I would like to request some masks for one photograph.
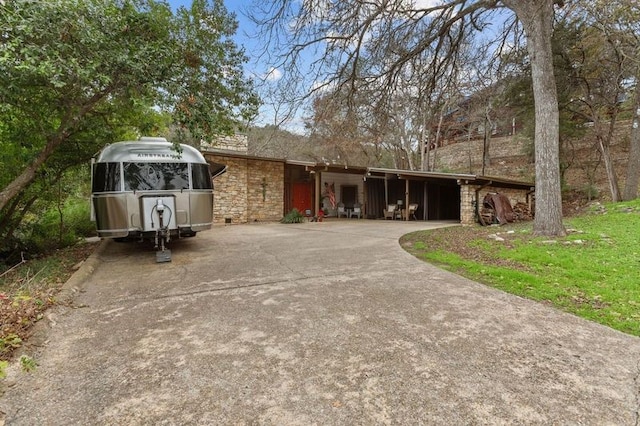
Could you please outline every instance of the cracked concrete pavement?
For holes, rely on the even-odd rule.
[[[59,307],[49,312],[44,344],[31,350],[39,365],[35,373],[20,373],[16,362],[11,366],[0,403],[0,421],[10,425],[105,424],[290,424],[592,424],[639,425],[640,340],[546,306],[492,289],[421,262],[402,250],[397,239],[407,232],[448,223],[350,220],[290,225],[270,224],[220,226],[190,239],[172,242],[173,262],[156,265],[154,251],[147,245],[107,242],[86,269],[67,283],[76,307]]]

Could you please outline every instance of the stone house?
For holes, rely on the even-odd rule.
[[[384,218],[384,209],[389,203],[407,206],[414,203],[419,205],[415,215],[418,220],[457,220],[464,224],[476,223],[478,202],[489,192],[499,192],[508,196],[513,204],[517,202],[531,204],[534,191],[533,184],[506,179],[457,173],[442,173],[318,163],[252,156],[247,153],[246,139],[237,137],[218,142],[215,147],[203,147],[202,152],[208,162],[227,164],[227,172],[215,179],[214,212],[214,223],[237,223],[277,221],[294,208],[312,217],[321,209],[329,216],[336,216],[335,205],[341,204],[348,208],[358,205],[362,207],[364,217],[369,219]]]

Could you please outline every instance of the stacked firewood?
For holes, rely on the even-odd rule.
[[[527,203],[518,202],[513,206],[513,210],[517,221],[524,221],[533,219],[533,213],[529,207]]]

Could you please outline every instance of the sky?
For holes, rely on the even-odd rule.
[[[228,11],[234,14],[239,25],[234,39],[237,45],[244,48],[246,54],[249,59],[244,68],[246,76],[261,84],[265,79],[266,81],[258,91],[264,102],[253,124],[260,126],[277,124],[286,129],[298,133],[304,133],[304,124],[303,115],[305,111],[297,110],[294,116],[284,123],[279,122],[275,111],[286,109],[286,104],[277,100],[277,96],[273,97],[272,105],[269,104],[269,96],[262,95],[266,89],[274,89],[276,81],[283,77],[281,70],[271,68],[270,64],[263,61],[259,53],[261,47],[255,37],[258,31],[246,15],[248,10],[260,2],[268,2],[272,0],[222,0]],[[408,0],[418,7],[429,7],[441,2],[443,0]],[[174,10],[181,6],[190,7],[192,0],[167,0]],[[311,62],[310,57],[314,54],[305,52],[301,60]],[[503,18],[497,13],[498,20],[495,24],[495,28],[500,29]],[[311,87],[318,82],[307,82]]]

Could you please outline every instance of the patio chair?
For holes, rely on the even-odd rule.
[[[360,205],[359,204],[355,204],[353,209],[349,213],[349,218],[351,218],[355,216],[359,219],[361,218],[362,210]]]
[[[417,220],[415,213],[418,207],[418,204],[416,203],[414,204],[409,204],[408,209],[404,211],[405,217],[402,219],[413,218],[413,220]]]
[[[345,207],[343,204],[339,204],[337,208],[337,217],[339,218],[343,216],[346,218],[347,216],[348,218],[347,210],[346,212]]]
[[[388,204],[387,209],[383,210],[384,217],[385,219],[390,218],[393,220],[396,216],[397,206],[396,204]]]

